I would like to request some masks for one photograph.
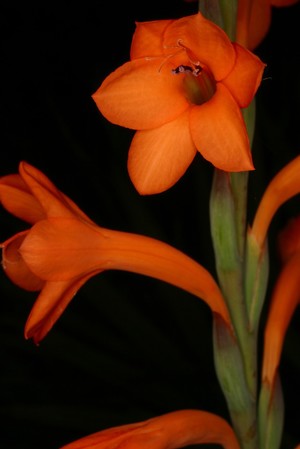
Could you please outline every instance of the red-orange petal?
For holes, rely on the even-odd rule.
[[[156,128],[174,119],[189,107],[187,100],[184,95],[182,84],[182,77],[172,74],[172,68],[174,68],[174,64],[164,58],[155,58],[150,60],[141,59],[126,63],[111,74],[106,78],[98,90],[93,94],[93,98],[101,113],[110,121],[115,124],[129,128],[138,130]]]
[[[231,326],[228,310],[220,289],[210,273],[201,265],[186,255],[171,246],[153,238],[101,228],[84,224],[80,221],[75,219],[52,218],[47,220],[41,221],[34,226],[23,243],[20,249],[23,258],[32,272],[47,281],[67,281],[90,272],[112,269],[128,271],[152,277],[176,286],[200,298],[206,302],[214,313],[220,314],[226,323]]]
[[[98,273],[89,273],[77,278],[66,281],[56,282],[47,282],[37,299],[26,322],[24,334],[27,339],[32,338],[37,345],[47,334],[62,314],[81,286],[91,277]]]
[[[236,52],[236,62],[234,68],[226,78],[222,82],[229,90],[241,108],[244,108],[248,106],[252,100],[260,84],[265,66],[266,66],[259,58],[249,51],[237,44],[233,44]]]
[[[203,411],[193,410],[181,410],[162,415],[145,421],[132,424],[115,427],[98,432],[66,445],[62,449],[152,449],[175,449],[191,445],[199,444],[212,443],[219,444],[226,449],[240,449],[238,441],[231,426],[222,418],[214,414]]]
[[[7,275],[10,280],[20,287],[26,290],[31,291],[37,291],[42,289],[44,282],[38,277],[33,274],[29,269],[27,265],[24,261],[19,251],[20,247],[28,233],[28,230],[23,232],[19,233],[9,239],[1,245],[3,253],[2,256],[2,266],[6,275]]]
[[[140,194],[151,194],[163,192],[174,185],[183,175],[193,160],[197,152],[194,144],[191,138],[189,127],[189,117],[188,113],[184,113],[174,120],[159,128],[145,131],[138,131],[135,135],[132,141],[128,157],[128,169],[130,177],[135,187]]]
[[[13,175],[8,175],[0,178],[0,201],[5,209],[12,214],[25,221],[32,224],[46,217],[45,213],[41,205],[32,194],[23,180],[20,175],[15,174]]]
[[[164,46],[167,48],[174,48],[174,54],[176,49],[187,49],[187,55],[191,58],[192,62],[198,62],[208,67],[217,81],[221,80],[227,76],[233,68],[235,61],[235,52],[231,43],[228,37],[224,31],[212,22],[207,20],[200,12],[194,15],[187,16],[173,22],[166,30],[164,38]]]
[[[300,251],[300,216],[291,219],[285,227],[278,236],[278,252],[280,256],[282,263],[286,263],[289,258],[295,253]]]
[[[228,172],[235,172],[252,170],[253,166],[248,137],[244,121],[239,107],[227,88],[218,82],[216,94],[207,102],[199,106],[195,106],[191,109],[190,118],[190,127],[193,140],[198,150],[204,158],[211,162],[215,167]]]
[[[130,53],[130,58],[135,59],[149,57],[160,56],[165,55],[169,50],[163,47],[163,36],[166,29],[174,20],[155,20],[157,21],[141,22],[136,22],[136,28],[133,36]]]
[[[40,221],[35,225],[31,229],[20,248],[20,253],[30,269],[39,277],[47,281],[66,281],[96,270],[101,268],[101,264],[105,259],[105,255],[102,251],[102,245],[105,241],[101,233],[101,229],[95,226],[91,226],[77,219],[62,217],[64,218],[51,218]]]
[[[253,224],[251,232],[256,240],[259,246],[263,246],[270,223],[274,215],[282,204],[300,192],[300,155],[290,162],[277,173],[267,187],[260,202],[254,218]]]
[[[247,47],[251,50],[255,49],[263,40],[267,34],[271,23],[271,9],[268,1],[264,0],[254,0],[252,4],[250,17],[249,21],[248,36],[248,42]]]
[[[268,32],[271,22],[271,5],[275,7],[285,7],[294,5],[300,1],[298,0],[239,0],[238,8],[237,29],[236,41],[241,44],[252,50],[256,48],[262,41]]]
[[[236,32],[236,42],[245,47],[249,46],[248,45],[248,37],[250,17],[252,4],[252,0],[239,0],[238,5],[237,17]]]
[[[93,223],[86,214],[78,208],[78,206],[69,198],[57,189],[55,185],[40,171],[31,165],[25,162],[21,162],[19,169],[21,176],[34,196],[42,206],[45,213],[48,216],[70,217],[77,216],[90,223]]]
[[[300,300],[300,251],[291,257],[284,266],[278,278],[272,295],[270,308],[264,333],[264,350],[262,376],[263,381],[268,383],[272,386],[274,381],[276,372],[279,365],[285,334],[295,309]]]

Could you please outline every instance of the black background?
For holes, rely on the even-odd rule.
[[[209,233],[208,202],[213,168],[198,155],[184,177],[168,192],[150,197],[140,197],[130,182],[126,167],[127,152],[133,132],[110,124],[100,115],[91,96],[110,72],[128,60],[130,44],[136,21],[176,18],[197,12],[197,4],[175,0],[144,2],[108,2],[88,0],[84,2],[3,2],[0,8],[1,52],[1,140],[0,175],[15,173],[20,160],[25,160],[39,168],[98,224],[106,227],[149,235],[170,243],[196,259],[214,273],[214,261]],[[118,424],[133,422],[174,410],[188,408],[204,409],[229,417],[214,373],[211,338],[211,313],[204,303],[176,288],[142,276],[115,271],[102,273],[83,287],[50,333],[38,347],[23,338],[24,325],[36,295],[15,287],[1,272],[0,281],[0,308],[1,356],[0,377],[1,413],[0,446],[4,449],[54,449],[84,435]],[[267,64],[264,80],[257,95],[257,121],[253,152],[256,171],[250,174],[249,193],[249,222],[268,182],[281,166],[300,153],[299,119],[300,93],[299,4],[289,8],[274,9],[272,24],[268,36],[255,51]],[[281,372],[286,404],[286,418],[283,448],[290,449],[300,440],[299,387],[300,362],[299,355],[299,332],[300,316],[297,310],[286,337],[282,359]],[[276,234],[291,216],[300,212],[299,197],[290,201],[280,209],[271,225],[270,234],[271,271],[270,289],[278,270],[275,242]],[[1,210],[0,241],[4,240],[26,226]]]

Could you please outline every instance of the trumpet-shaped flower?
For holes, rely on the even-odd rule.
[[[286,331],[296,307],[300,302],[300,216],[291,221],[283,231],[279,235],[279,250],[281,258],[283,262],[283,266],[276,283],[272,295],[270,308],[264,334],[264,353],[262,377],[264,382],[266,382],[271,386],[273,386],[279,364]]]
[[[226,449],[239,449],[240,447],[236,437],[232,429],[224,419],[214,414],[202,411],[192,410],[183,410],[170,413],[153,418],[143,422],[115,427],[90,435],[67,445],[61,449],[171,449],[175,449],[191,445],[205,443],[213,443],[222,445]]]
[[[289,6],[295,4],[300,0],[239,0],[238,3],[237,30],[236,41],[242,45],[252,50],[259,45],[266,35],[271,23],[271,14],[272,6],[279,7]]]
[[[0,179],[0,201],[9,212],[33,225],[31,229],[21,232],[2,243],[3,253],[3,268],[10,279],[22,288],[29,290],[41,290],[25,326],[25,337],[32,337],[38,343],[47,333],[62,313],[76,292],[88,279],[104,270],[117,269],[129,271],[150,276],[179,287],[203,299],[211,308],[214,313],[220,314],[229,325],[230,321],[227,309],[219,288],[210,273],[191,258],[169,245],[149,237],[106,229],[98,226],[85,215],[70,199],[57,189],[43,173],[25,162],[20,162],[19,175],[9,175]]]
[[[112,123],[136,130],[130,147],[128,159],[128,169],[130,177],[138,192],[142,194],[159,193],[174,185],[186,171],[198,151],[217,168],[231,172],[252,170],[253,166],[246,127],[240,109],[248,106],[255,94],[260,83],[264,67],[260,59],[238,44],[231,43],[225,32],[213,23],[205,19],[201,13],[176,20],[162,20],[137,23],[131,46],[130,60],[108,76],[93,96],[97,106],[103,115]]]

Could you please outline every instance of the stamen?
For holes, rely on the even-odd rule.
[[[178,46],[182,48],[186,53],[192,65],[196,66],[200,66],[200,61],[193,57],[196,55],[193,55],[189,48],[184,45],[180,39],[177,42]]]
[[[183,50],[181,49],[177,50],[176,52],[166,56],[164,60],[160,66],[158,72],[160,72],[163,66],[167,61],[175,56],[179,55],[177,54],[179,53]]]
[[[180,65],[181,66],[176,67],[178,68],[172,69],[172,73],[174,74],[190,72],[193,72],[193,70],[190,66]]]
[[[198,76],[201,72],[203,70],[201,66],[196,64],[194,70],[192,67],[184,65],[181,65],[174,69],[172,69],[172,73],[174,74],[185,73],[190,73],[195,76]]]
[[[177,39],[177,45],[175,46],[164,46],[165,49],[175,48],[179,50],[176,51],[166,56],[164,60],[159,68],[159,72],[161,71],[164,64],[170,59],[178,55],[181,51],[185,52],[190,62],[193,67],[186,65],[181,65],[176,68],[171,70],[172,74],[187,73],[191,73],[192,75],[197,76],[201,73],[203,69],[200,64],[200,61],[196,59],[192,53],[189,49],[189,48],[184,45],[181,39]]]

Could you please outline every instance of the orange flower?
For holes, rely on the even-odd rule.
[[[298,3],[299,0],[239,0],[238,5],[237,30],[236,41],[242,45],[252,50],[259,45],[266,35],[270,26],[271,20],[271,6],[280,7],[289,6]]]
[[[239,449],[240,447],[236,437],[232,429],[225,420],[218,416],[207,412],[194,410],[183,410],[173,412],[138,423],[115,427],[90,435],[67,445],[60,449],[135,449],[149,448],[154,449],[174,449],[196,444],[207,443],[213,443],[222,445],[226,449]]]
[[[279,237],[279,248],[281,257],[284,265],[275,285],[272,295],[270,308],[265,329],[264,341],[264,356],[262,373],[263,381],[272,387],[274,382],[281,354],[285,334],[291,318],[300,298],[300,217],[292,221],[282,233]],[[254,218],[252,228],[249,229],[249,235],[253,242],[257,245],[258,251],[261,251],[265,243],[269,226],[273,217],[281,205],[300,192],[300,179],[299,175],[300,167],[300,156],[298,156],[281,169],[268,185],[260,202]]]
[[[163,20],[137,23],[131,46],[131,60],[120,67],[108,76],[97,91],[93,94],[93,98],[102,114],[113,123],[136,130],[129,152],[128,163],[129,176],[140,194],[159,193],[174,185],[186,171],[198,151],[217,168],[230,172],[252,170],[253,166],[247,133],[240,108],[247,107],[253,98],[260,83],[265,65],[254,55],[239,45],[231,43],[227,36],[221,29],[198,13],[178,20]]]
[[[3,268],[12,281],[26,290],[42,290],[31,312],[25,327],[25,338],[33,337],[35,342],[39,342],[47,333],[62,313],[78,289],[91,277],[106,269],[120,269],[150,276],[177,286],[203,299],[211,308],[213,312],[221,315],[228,324],[230,323],[228,312],[220,290],[213,278],[201,265],[171,246],[149,237],[101,228],[94,223],[67,197],[57,189],[45,175],[25,162],[21,162],[18,175],[10,175],[0,179],[0,199],[4,207],[11,213],[34,225],[31,229],[19,233],[2,244],[3,252]]]
[[[264,334],[264,352],[262,378],[266,382],[272,387],[274,383],[280,359],[286,331],[296,307],[300,302],[300,217],[295,218],[297,219],[292,220],[279,236],[279,245],[280,255],[284,263],[283,267],[276,282],[274,290],[272,294],[270,308]]]

